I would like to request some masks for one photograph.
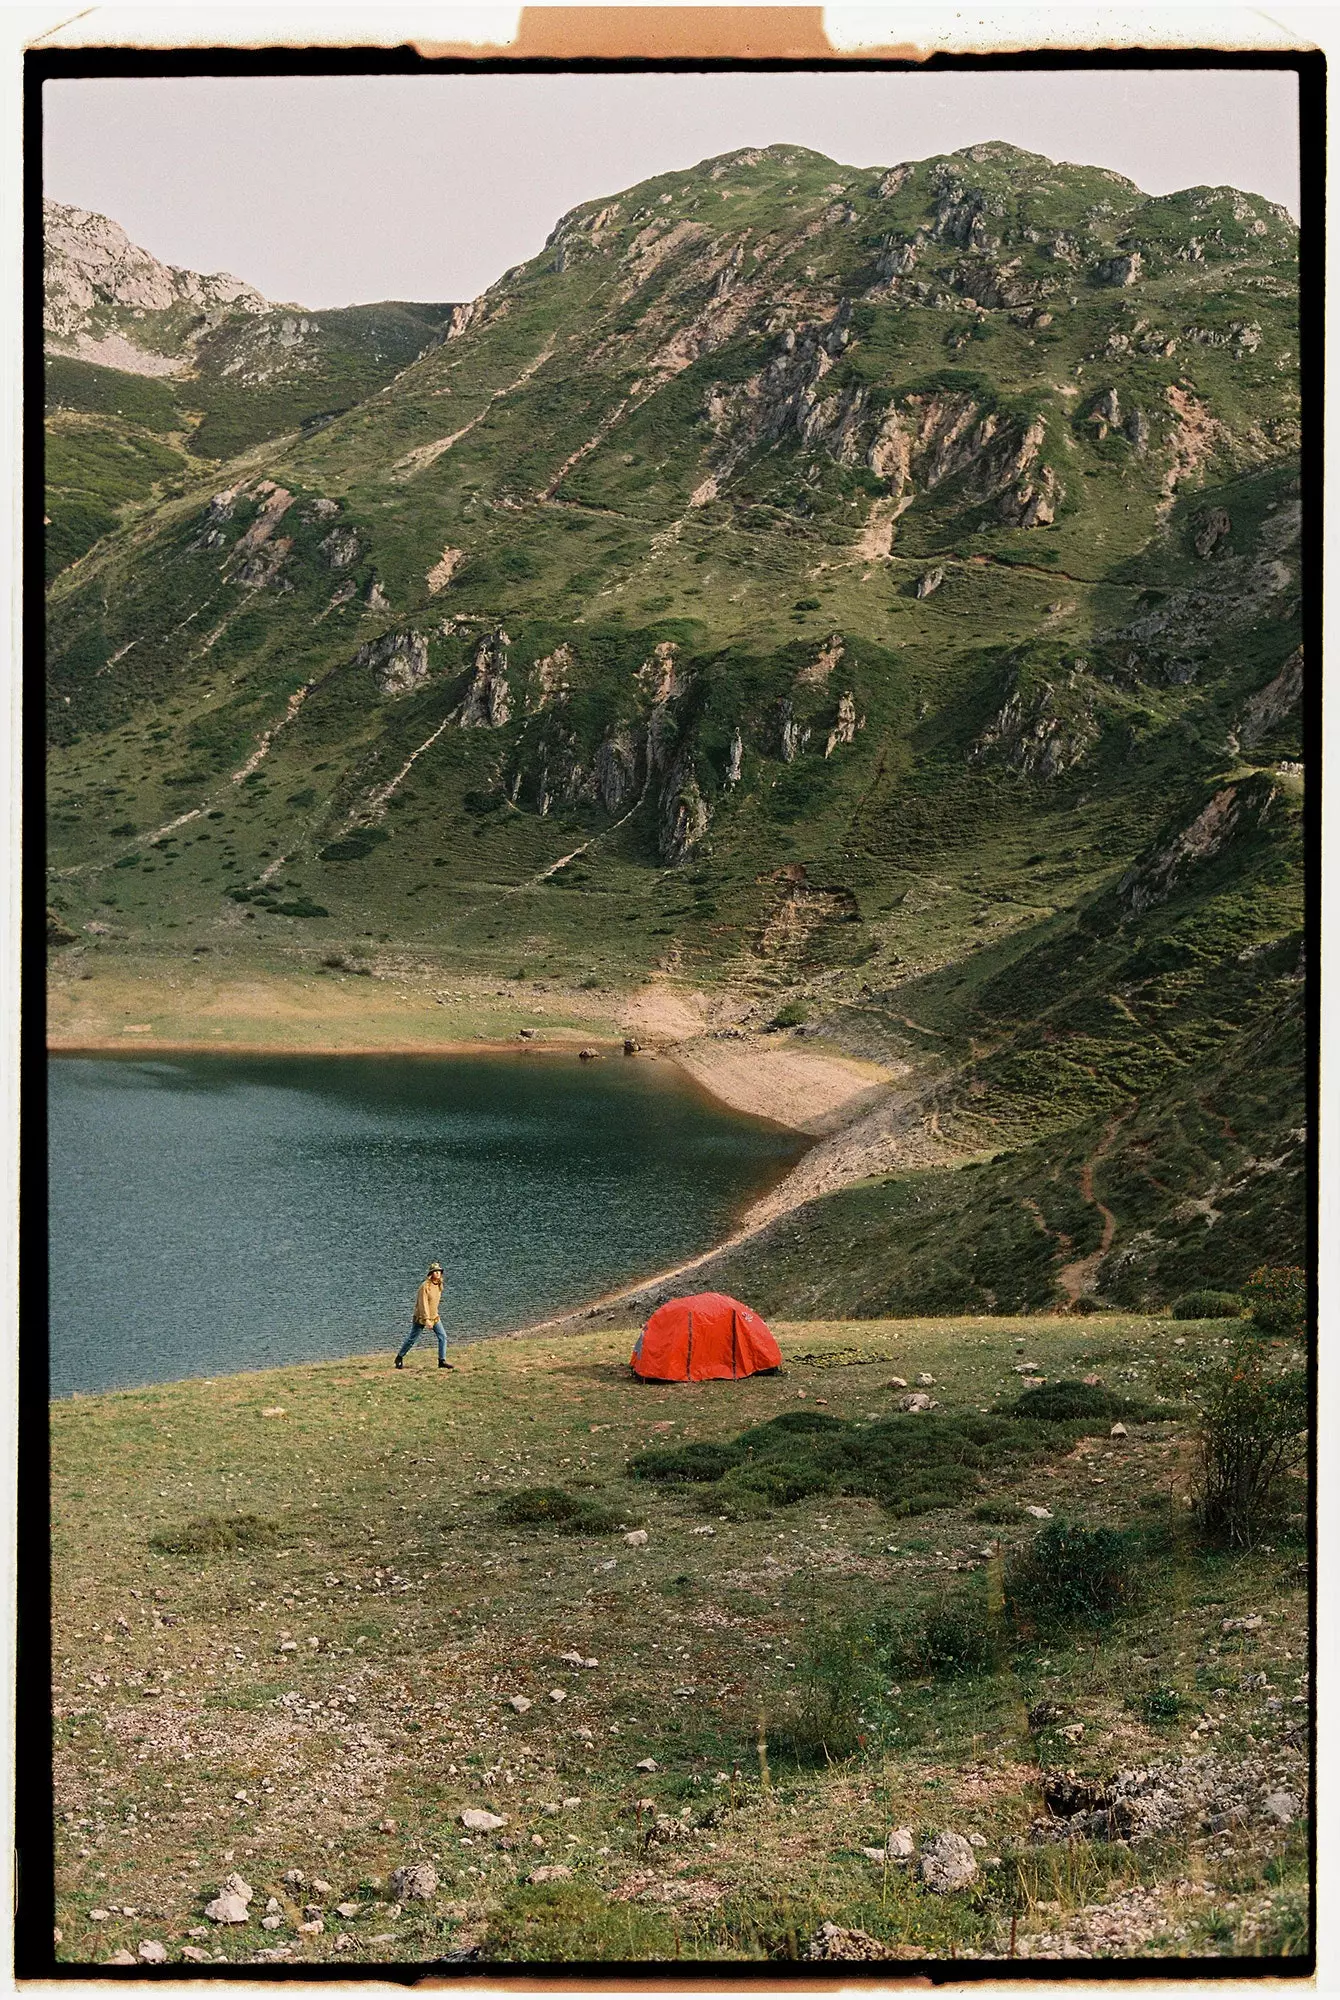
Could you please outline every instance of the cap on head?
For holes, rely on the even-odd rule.
[[[430,1273],[433,1272],[441,1273],[443,1268],[439,1262],[434,1261],[429,1264],[428,1269]]]

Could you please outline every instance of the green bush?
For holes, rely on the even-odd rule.
[[[1302,1370],[1270,1371],[1265,1351],[1256,1341],[1247,1340],[1222,1372],[1206,1400],[1197,1437],[1199,1499],[1198,1514],[1202,1530],[1212,1543],[1250,1549],[1262,1524],[1278,1511],[1289,1473],[1302,1462],[1306,1449],[1307,1402],[1306,1379]]]
[[[1177,1320],[1227,1319],[1241,1317],[1243,1310],[1243,1299],[1236,1293],[1205,1289],[1186,1293],[1174,1301],[1171,1314]]]
[[[1133,1604],[1137,1593],[1137,1572],[1132,1538],[1109,1528],[1090,1529],[1054,1520],[1007,1566],[1005,1580],[1006,1603],[1017,1629],[1063,1629],[1079,1626],[1093,1628],[1108,1625]]]
[[[504,1499],[497,1509],[497,1519],[506,1525],[552,1526],[564,1534],[606,1534],[618,1531],[624,1524],[614,1513],[588,1496],[570,1493],[559,1487],[538,1487],[520,1490]]]
[[[1300,1340],[1304,1337],[1308,1306],[1306,1274],[1299,1266],[1261,1266],[1252,1272],[1244,1289],[1246,1302],[1255,1325],[1267,1337]]]
[[[773,1016],[769,1025],[776,1029],[785,1029],[801,1025],[809,1019],[809,1011],[806,1005],[797,999],[784,1003]]]

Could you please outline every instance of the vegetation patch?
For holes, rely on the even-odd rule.
[[[1024,1415],[954,1416],[936,1413],[906,1414],[862,1424],[816,1412],[794,1411],[754,1427],[729,1444],[683,1445],[642,1452],[629,1461],[629,1475],[640,1480],[703,1485],[703,1505],[736,1516],[756,1515],[821,1494],[872,1497],[895,1516],[910,1516],[957,1504],[981,1485],[984,1474],[1022,1467],[1056,1450],[1059,1432],[1069,1440],[1074,1428],[1061,1432],[1061,1419],[1041,1423]]]
[[[503,1524],[535,1527],[548,1526],[570,1535],[601,1535],[613,1533],[628,1525],[609,1509],[585,1494],[575,1494],[559,1486],[540,1486],[520,1490],[504,1499],[498,1507],[496,1517]]]
[[[1090,1528],[1057,1520],[1046,1525],[1007,1567],[1005,1578],[1006,1602],[1018,1630],[1044,1633],[1079,1627],[1091,1629],[1105,1627],[1134,1606],[1139,1594],[1139,1551],[1132,1535],[1106,1527]]]
[[[150,1545],[159,1552],[181,1556],[222,1555],[271,1546],[279,1540],[280,1531],[278,1522],[250,1513],[238,1513],[230,1515],[206,1515],[192,1518],[174,1529],[162,1530],[150,1537]]]

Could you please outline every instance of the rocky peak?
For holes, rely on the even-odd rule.
[[[48,342],[57,351],[128,368],[126,357],[107,353],[109,340],[119,348],[138,350],[160,365],[132,372],[171,372],[173,358],[180,358],[184,331],[169,324],[176,319],[212,323],[231,313],[261,314],[271,311],[270,302],[245,281],[226,273],[203,274],[163,263],[131,241],[122,227],[106,216],[46,199],[44,203],[45,265],[44,326]]]

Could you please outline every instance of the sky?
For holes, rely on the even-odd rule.
[[[889,165],[999,139],[1054,158],[1114,169],[1155,195],[1192,185],[1233,185],[1298,211],[1297,85],[1291,72],[1125,70],[1102,72],[542,75],[66,79],[44,85],[44,190],[52,198],[114,217],[137,243],[168,264],[239,275],[273,300],[319,308],[389,299],[453,302],[475,297],[506,269],[538,252],[559,215],[572,206],[738,147],[785,142],[815,149],[850,167]]]

